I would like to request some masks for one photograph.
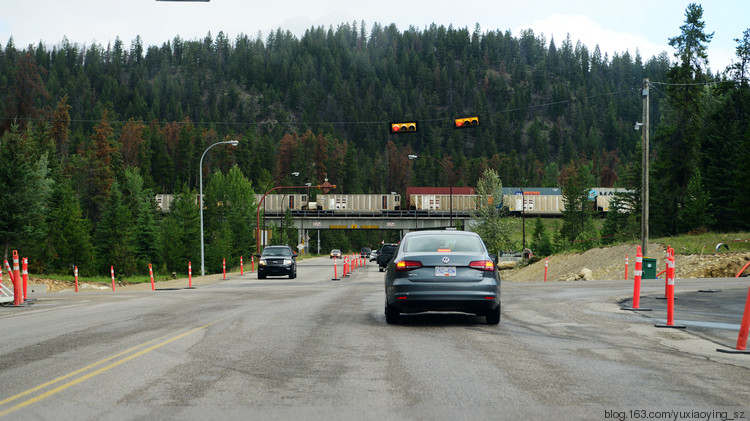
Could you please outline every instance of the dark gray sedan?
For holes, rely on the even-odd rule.
[[[470,313],[485,317],[487,324],[498,324],[501,316],[500,287],[500,278],[495,263],[495,258],[489,254],[487,249],[480,237],[475,233],[459,231],[416,231],[405,234],[386,270],[385,281],[386,300],[385,305],[386,322],[390,324],[399,323],[401,313],[417,313],[429,311],[452,311]]]

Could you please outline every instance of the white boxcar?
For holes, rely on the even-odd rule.
[[[265,209],[267,211],[272,211],[276,212],[288,209],[299,210],[308,204],[308,194],[290,194],[267,194],[261,207],[261,209]],[[264,196],[262,194],[255,194],[256,206]]]
[[[163,212],[169,212],[172,204],[174,200],[174,195],[170,194],[156,194],[155,198],[158,208]]]
[[[353,212],[360,211],[395,210],[400,209],[401,196],[396,194],[318,194],[316,201],[319,209],[326,210],[336,210]]]
[[[453,201],[453,211],[472,211],[476,209],[476,195],[455,195],[444,194],[412,194],[409,198],[409,205],[410,209],[433,211],[450,211],[451,207],[451,200]]]
[[[519,213],[523,212],[528,215],[560,215],[564,209],[563,195],[518,195],[508,195],[504,196],[504,203],[507,207],[509,211]]]

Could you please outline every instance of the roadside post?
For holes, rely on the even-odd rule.
[[[13,274],[14,296],[14,305],[17,306],[21,305],[22,301],[22,291],[21,278],[19,264],[19,256],[17,250],[13,250]]]
[[[340,278],[338,278],[337,271],[337,259],[338,258],[334,257],[334,278],[331,279],[334,280],[340,280]]]
[[[627,280],[629,280],[628,279],[629,259],[627,254],[626,253],[625,262],[625,274],[624,279]]]
[[[738,336],[736,347],[735,349],[716,349],[720,352],[727,353],[750,354],[750,351],[746,350],[749,332],[750,330],[750,289],[749,287],[740,330]]]
[[[662,328],[674,328],[683,329],[687,327],[684,325],[674,325],[674,297],[675,275],[675,263],[674,250],[669,247],[669,254],[667,258],[667,265],[666,280],[667,284],[666,288],[667,302],[667,321],[666,325],[658,324],[654,326]]]
[[[638,246],[637,249],[635,265],[634,276],[634,289],[632,303],[632,307],[624,307],[620,310],[641,311],[651,311],[650,308],[639,308],[640,294],[642,273],[643,273],[642,269],[643,259],[641,246]],[[627,278],[627,264],[626,266],[626,280]],[[627,262],[627,256],[626,259]]]
[[[23,290],[22,288],[23,294],[23,301],[27,301],[28,299],[28,288],[27,290],[28,282],[28,259],[29,258],[25,257],[22,260],[22,274]]]

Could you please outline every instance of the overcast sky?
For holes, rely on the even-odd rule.
[[[136,35],[140,35],[145,45],[160,45],[178,35],[184,39],[202,39],[210,32],[214,37],[221,30],[232,40],[242,32],[254,39],[260,32],[264,41],[271,31],[280,28],[301,37],[308,28],[365,21],[367,35],[375,22],[384,26],[395,23],[401,32],[412,26],[421,30],[432,24],[465,28],[472,32],[478,23],[482,32],[493,30],[510,30],[515,37],[524,29],[532,29],[537,35],[544,34],[548,42],[553,37],[558,48],[569,33],[574,44],[579,40],[592,50],[598,44],[603,53],[634,53],[638,49],[645,61],[665,50],[673,58],[674,49],[668,45],[668,38],[679,35],[689,0],[514,0],[445,1],[441,0],[382,0],[365,2],[358,0],[298,0],[276,1],[238,0],[212,0],[208,3],[168,2],[149,0],[3,0],[0,9],[0,41],[4,47],[12,35],[17,49],[43,41],[49,49],[66,37],[73,43],[89,45],[95,42],[105,46],[119,36],[128,47]],[[716,33],[708,49],[711,70],[723,70],[732,60],[736,61],[734,40],[750,27],[750,0],[713,0],[702,3],[707,32]]]

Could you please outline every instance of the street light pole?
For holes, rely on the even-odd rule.
[[[450,208],[449,213],[449,222],[451,229],[453,226],[453,207],[452,180],[453,178],[449,172],[447,168],[442,162],[435,158],[430,156],[423,156],[421,157],[431,159],[440,165],[443,169],[448,177],[449,183],[449,199],[450,205],[449,203]],[[409,160],[413,160],[418,158],[421,156],[409,154],[408,157]]]
[[[209,146],[204,152],[201,157],[199,167],[199,184],[200,222],[200,232],[201,254],[201,276],[205,276],[204,253],[204,240],[203,217],[203,209],[204,205],[202,187],[202,179],[203,159],[208,151],[208,150],[217,145],[222,144],[229,144],[233,146],[237,146],[239,140],[230,140],[228,141],[223,141],[217,142]]]
[[[648,251],[649,223],[649,122],[649,78],[644,78],[643,83],[642,95],[643,103],[643,114],[642,153],[642,210],[641,231],[642,253],[645,257]],[[640,126],[636,125],[636,129]]]

